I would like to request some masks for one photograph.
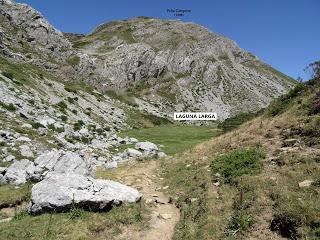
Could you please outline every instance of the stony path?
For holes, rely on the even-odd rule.
[[[140,232],[129,230],[125,230],[122,235],[116,238],[122,239],[143,240],[167,240],[172,238],[174,232],[174,228],[179,219],[180,212],[173,203],[169,203],[169,197],[162,193],[163,189],[160,183],[161,179],[157,173],[157,169],[158,165],[156,161],[149,161],[151,162],[140,163],[136,163],[124,166],[116,170],[119,181],[136,188],[143,194],[143,199],[141,200],[146,202],[146,206],[150,209],[151,214],[149,223],[150,227],[144,231]]]

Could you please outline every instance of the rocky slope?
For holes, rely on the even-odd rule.
[[[172,112],[185,110],[216,111],[220,120],[241,111],[256,110],[267,105],[272,99],[287,91],[295,84],[292,80],[261,62],[255,57],[238,47],[235,43],[204,28],[195,24],[144,18],[138,18],[101,25],[89,35],[63,34],[48,23],[41,14],[27,5],[14,3],[10,0],[5,0],[0,3],[0,147],[0,183],[21,185],[29,181],[39,182],[46,181],[60,169],[59,177],[50,179],[63,188],[79,189],[82,185],[72,186],[64,186],[61,179],[66,178],[80,168],[81,172],[75,173],[84,181],[94,182],[90,177],[97,167],[112,168],[125,161],[152,156],[164,157],[161,147],[147,141],[142,142],[129,136],[121,138],[116,135],[121,130],[134,127],[149,126],[169,121],[160,117],[171,118]],[[49,204],[42,198],[34,198],[44,202],[36,203],[39,209],[46,209],[46,204],[55,205],[54,195]],[[44,155],[49,160],[45,165],[41,160]],[[114,184],[103,183],[103,189]],[[95,182],[87,188],[95,189]],[[116,201],[118,195],[114,194],[115,198],[106,200]],[[79,205],[87,198],[79,198]],[[91,190],[85,194],[96,194]],[[70,194],[66,206],[70,203]],[[104,199],[102,204],[109,204]]]
[[[103,89],[124,89],[136,96],[145,100],[150,103],[161,112],[170,114],[174,111],[212,111],[217,112],[220,120],[240,112],[256,110],[268,105],[272,99],[286,92],[295,84],[292,80],[261,61],[250,53],[238,47],[236,43],[224,37],[214,33],[203,27],[193,23],[187,23],[175,20],[163,20],[140,17],[132,19],[107,23],[98,27],[90,34],[86,36],[77,35],[70,39],[75,47],[82,53],[94,59],[95,67],[93,73],[103,77],[93,84]]]

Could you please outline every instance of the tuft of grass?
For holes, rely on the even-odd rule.
[[[247,174],[251,175],[259,173],[262,167],[261,159],[265,157],[265,153],[263,152],[261,148],[257,147],[258,148],[244,149],[237,149],[217,157],[212,161],[211,168],[214,174],[218,173],[221,177],[216,177],[217,179],[222,181],[226,183],[232,183],[236,178]]]
[[[80,62],[80,57],[78,56],[73,56],[71,57],[70,57],[66,60],[69,65],[74,66],[78,65]]]
[[[64,88],[67,92],[78,93],[76,92],[78,91],[70,86],[64,86]]]
[[[47,240],[48,239],[67,239],[71,240],[88,239],[105,239],[107,235],[109,239],[115,239],[126,228],[132,228],[143,231],[148,225],[148,212],[143,203],[137,203],[135,204],[123,204],[110,210],[109,212],[100,212],[102,213],[89,212],[81,210],[81,214],[79,215],[80,211],[76,210],[72,216],[76,218],[70,219],[70,213],[46,214],[36,215],[36,216],[19,213],[13,221],[2,223],[0,225],[0,239],[14,240],[27,239]]]
[[[31,124],[34,129],[43,128],[45,127],[40,123],[38,122],[32,122]]]
[[[24,201],[27,201],[29,198],[30,194],[31,184],[27,183],[17,188],[11,185],[6,185],[0,186],[0,208],[8,207],[10,206],[14,206],[20,204]]]
[[[230,235],[235,235],[236,233],[245,231],[253,224],[253,220],[252,216],[245,211],[243,210],[236,210],[230,218],[228,222],[227,229],[227,234]]]

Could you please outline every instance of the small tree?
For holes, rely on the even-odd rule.
[[[315,80],[315,83],[320,83],[320,61],[316,61],[308,65],[305,69],[306,71],[310,71],[311,72],[311,76],[314,82]]]

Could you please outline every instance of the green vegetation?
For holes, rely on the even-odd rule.
[[[79,121],[75,122],[73,126],[74,126],[74,130],[77,131],[79,131],[82,127],[84,124],[85,123],[81,120],[77,120]]]
[[[40,123],[38,122],[32,122],[31,124],[34,129],[43,128],[45,127]]]
[[[29,64],[19,64],[12,62],[11,62],[4,58],[0,56],[0,67],[2,71],[2,74],[7,75],[8,78],[12,80],[13,83],[17,85],[26,85],[34,87],[32,88],[37,88],[37,83],[31,78],[35,77],[40,78],[41,75],[43,79],[44,77],[48,77],[48,74],[40,68],[36,66]],[[38,89],[40,93],[42,92]]]
[[[246,150],[238,149],[233,151],[219,156],[212,161],[211,167],[214,174],[218,173],[220,176],[216,179],[226,183],[231,183],[241,176],[247,174],[253,174],[251,175],[257,174],[261,171],[262,165],[261,159],[265,157],[265,154],[260,147]]]
[[[164,177],[164,185],[170,186],[168,190],[169,194],[176,197],[175,204],[180,208],[180,219],[175,228],[175,232],[173,238],[174,240],[195,239],[219,239],[214,237],[218,229],[211,226],[208,226],[211,213],[207,192],[210,187],[210,176],[203,165],[199,165],[191,164],[191,166],[187,168],[186,167],[187,162],[182,160],[177,162],[165,162],[162,167],[164,170],[163,179]]]
[[[61,115],[60,118],[63,122],[67,122],[68,118],[66,115]]]
[[[110,97],[114,99],[116,99],[127,104],[131,106],[137,106],[137,103],[135,101],[135,97],[131,94],[127,92],[123,91],[116,91],[110,90],[105,93]]]
[[[61,101],[55,105],[59,110],[60,111],[63,113],[66,113],[66,110],[68,106],[67,105],[64,101]]]
[[[69,65],[74,66],[78,65],[80,62],[80,57],[78,56],[73,56],[71,57],[70,57],[66,60]]]
[[[64,88],[67,92],[71,92],[76,94],[77,92],[77,90],[72,88],[70,87],[72,86],[64,86]]]
[[[168,154],[174,154],[191,148],[197,144],[203,141],[211,138],[217,135],[218,133],[215,128],[209,127],[185,126],[166,125],[162,125],[151,128],[137,129],[126,131],[119,134],[121,137],[128,136],[134,137],[140,140],[147,140],[163,146],[162,150]]]
[[[16,108],[13,103],[7,104],[4,103],[0,101],[0,107],[1,107],[9,111],[13,111],[12,112],[16,111]]]
[[[14,76],[12,72],[6,72],[6,71],[2,73],[4,76],[12,80],[13,80]]]
[[[218,128],[219,128],[224,132],[228,132],[239,127],[242,124],[258,116],[263,113],[263,110],[256,112],[241,113],[233,117],[231,117],[218,124]]]
[[[90,44],[92,42],[86,41],[77,41],[73,42],[73,47],[76,48],[80,48]]]
[[[8,207],[10,206],[14,206],[18,204],[20,204],[24,201],[29,199],[30,196],[31,184],[28,183],[23,185],[18,188],[14,188],[16,187],[11,185],[6,185],[0,186],[0,208]]]
[[[306,89],[305,85],[301,84],[297,84],[294,88],[289,91],[288,94],[284,95],[272,102],[272,104],[268,107],[266,112],[268,116],[272,116],[273,117],[278,115],[286,111],[291,106],[294,104],[294,100],[303,93]]]
[[[24,211],[17,213],[13,221],[2,223],[0,225],[0,239],[14,240],[23,239],[35,239],[39,240],[58,239],[72,240],[87,239],[91,239],[102,240],[107,238],[112,240],[122,233],[124,227],[131,227],[140,230],[147,228],[147,216],[148,212],[142,202],[135,204],[124,204],[118,207],[113,208],[109,212],[99,213],[94,213],[76,209],[69,213],[49,214],[45,214],[34,216],[27,215]]]

